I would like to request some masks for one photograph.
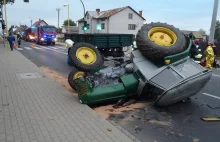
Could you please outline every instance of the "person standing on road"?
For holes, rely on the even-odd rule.
[[[11,51],[13,51],[14,41],[15,43],[15,38],[12,34],[11,32],[7,38],[8,41],[10,45]]]
[[[21,40],[21,36],[19,32],[18,31],[17,36],[18,45],[20,48]]]
[[[215,59],[215,55],[212,47],[214,44],[215,43],[210,43],[209,45],[204,52],[204,53],[206,57],[206,67],[210,69],[212,69],[213,64]]]

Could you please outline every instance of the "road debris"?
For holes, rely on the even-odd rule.
[[[213,107],[208,104],[207,105],[208,107],[214,109],[220,109],[220,107]]]
[[[199,142],[200,140],[198,138],[194,138],[193,141],[194,142]]]
[[[9,106],[9,102],[8,104],[4,104],[1,106]]]
[[[140,126],[135,126],[135,133],[137,133],[141,132],[142,128],[138,127]]]
[[[50,119],[49,117],[49,120],[53,120],[55,119],[51,117]]]
[[[186,115],[192,115],[191,111],[190,113],[186,113]]]
[[[204,121],[220,121],[220,117],[210,116],[212,117],[202,117],[201,119]]]
[[[167,121],[162,121],[154,120],[150,120],[147,122],[154,124],[156,124],[166,126],[171,126],[171,123]]]

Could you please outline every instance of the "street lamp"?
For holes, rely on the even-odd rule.
[[[58,34],[59,32],[59,23],[60,11],[62,9],[58,8],[56,10],[58,13]]]
[[[66,5],[62,5],[65,7],[68,6],[68,33],[70,33],[70,24],[69,11],[69,4],[64,4]]]

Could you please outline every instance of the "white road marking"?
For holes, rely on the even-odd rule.
[[[66,55],[67,55],[67,53],[58,51],[57,50],[53,50],[53,49],[41,46],[41,48],[42,48],[54,51],[55,52],[60,53]]]
[[[23,47],[28,50],[32,50],[32,48],[28,47]]]
[[[220,97],[209,94],[205,93],[202,94],[206,96],[207,96],[218,99],[220,100]]]
[[[38,47],[34,47],[34,49],[38,49],[39,50],[43,48]]]
[[[50,46],[49,48],[55,49],[55,50],[59,48],[53,47]]]
[[[17,50],[24,50],[21,48],[17,48]]]
[[[220,75],[212,74],[213,76],[220,77]]]
[[[56,48],[63,49],[67,49],[67,48],[63,46],[64,47],[60,46],[56,46]]]

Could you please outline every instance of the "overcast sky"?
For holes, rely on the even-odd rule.
[[[101,8],[101,11],[125,6],[131,6],[135,11],[143,10],[143,15],[147,23],[152,22],[166,22],[175,26],[183,30],[198,30],[201,28],[209,32],[214,2],[214,0],[152,0],[83,0],[87,11],[93,11],[97,8]],[[71,19],[75,21],[83,17],[83,8],[81,4],[80,0],[32,0],[28,3],[24,3],[23,0],[15,0],[15,3],[12,5],[7,5],[8,19],[9,25],[15,24],[16,25],[22,24],[26,24],[30,27],[30,18],[35,22],[40,18],[45,20],[48,24],[57,26],[58,18],[56,8],[61,8],[60,17],[60,25],[62,25],[64,20],[68,18],[68,14],[67,7],[63,7],[63,4],[70,4],[70,15]],[[219,10],[217,19],[220,19],[220,10]]]

